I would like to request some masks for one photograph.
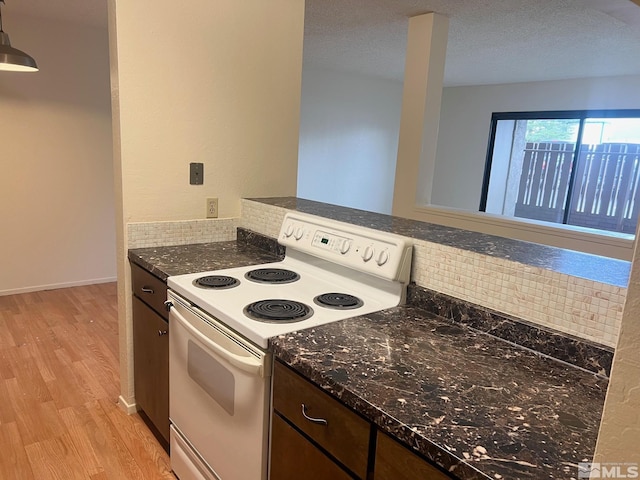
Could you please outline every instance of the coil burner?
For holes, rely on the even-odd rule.
[[[313,310],[308,306],[302,303],[290,300],[280,299],[268,299],[255,302],[248,305],[244,308],[243,312],[250,318],[258,321],[272,323],[290,323],[305,320],[313,315]]]
[[[204,288],[213,289],[226,289],[235,287],[239,285],[240,281],[233,277],[222,275],[211,275],[209,276],[204,276],[194,280],[193,284],[200,287]]]
[[[314,303],[324,307],[343,310],[356,309],[362,307],[364,303],[361,299],[350,294],[336,293],[326,293],[316,296],[314,299]]]
[[[300,278],[300,275],[293,271],[285,269],[275,268],[262,268],[258,269],[252,270],[245,274],[245,278],[252,281],[260,283],[266,283],[283,284],[295,282]]]

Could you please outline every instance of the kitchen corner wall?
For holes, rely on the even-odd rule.
[[[241,197],[295,195],[296,186],[304,11],[304,0],[237,1],[233,0],[194,0],[177,4],[155,0],[109,0],[109,24],[114,122],[114,159],[116,175],[118,292],[120,327],[121,403],[128,412],[135,408],[133,395],[130,275],[126,254],[129,243],[127,225],[131,223],[204,219],[206,197],[219,197],[219,217],[233,217],[239,214]],[[189,165],[192,161],[204,163],[204,185],[189,185]]]
[[[620,334],[616,348],[594,459],[593,462],[612,463],[627,471],[620,463],[635,464],[636,470],[640,464],[640,397],[640,328],[640,259],[640,245],[636,243],[627,296],[621,323]],[[640,227],[636,232],[636,239],[640,234]],[[630,470],[627,478],[632,478]]]
[[[14,46],[27,52],[36,59],[41,71],[32,73],[0,72],[0,109],[2,116],[0,135],[2,171],[0,175],[0,217],[2,221],[0,247],[0,295],[113,281],[116,275],[115,258],[115,226],[112,155],[111,109],[110,102],[108,36],[106,26],[96,27],[15,14],[9,7],[3,26],[10,35]]]

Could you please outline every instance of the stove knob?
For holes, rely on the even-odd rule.
[[[297,240],[299,240],[303,237],[304,233],[304,231],[302,227],[298,227],[300,228],[297,228],[294,234],[294,238]]]
[[[362,254],[362,259],[366,262],[368,262],[373,257],[374,251],[374,247],[370,245],[364,249],[364,250]]]
[[[342,244],[340,248],[340,253],[344,255],[345,254],[350,250],[351,246],[351,241],[349,240],[345,240]]]
[[[293,226],[290,222],[286,227],[284,231],[284,235],[287,239],[288,238],[293,234],[294,230]]]
[[[387,249],[386,249],[382,251],[381,251],[376,258],[376,263],[380,266],[384,265],[389,259],[389,253]]]

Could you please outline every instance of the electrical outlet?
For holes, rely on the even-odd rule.
[[[206,203],[206,218],[217,218],[218,216],[218,198],[207,198]]]

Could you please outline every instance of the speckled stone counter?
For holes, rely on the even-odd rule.
[[[613,360],[614,349],[584,339],[541,327],[507,315],[463,301],[453,297],[410,284],[407,293],[407,303],[449,320],[456,324],[460,324],[520,346],[546,355],[589,371],[609,377]]]
[[[266,263],[278,261],[283,258],[284,250],[278,246],[275,240],[239,228],[237,241],[141,248],[128,250],[128,256],[129,260],[152,273],[159,278],[166,281],[168,276]]]
[[[590,458],[594,450],[608,379],[454,323],[412,306],[405,306],[275,338],[271,343],[275,355],[387,432],[462,479],[577,479],[577,463]]]
[[[528,265],[547,269],[577,277],[626,288],[629,278],[630,262],[522,241],[505,238],[471,231],[371,212],[324,203],[293,197],[274,197],[249,199],[253,201],[311,214],[391,233],[505,259]]]

